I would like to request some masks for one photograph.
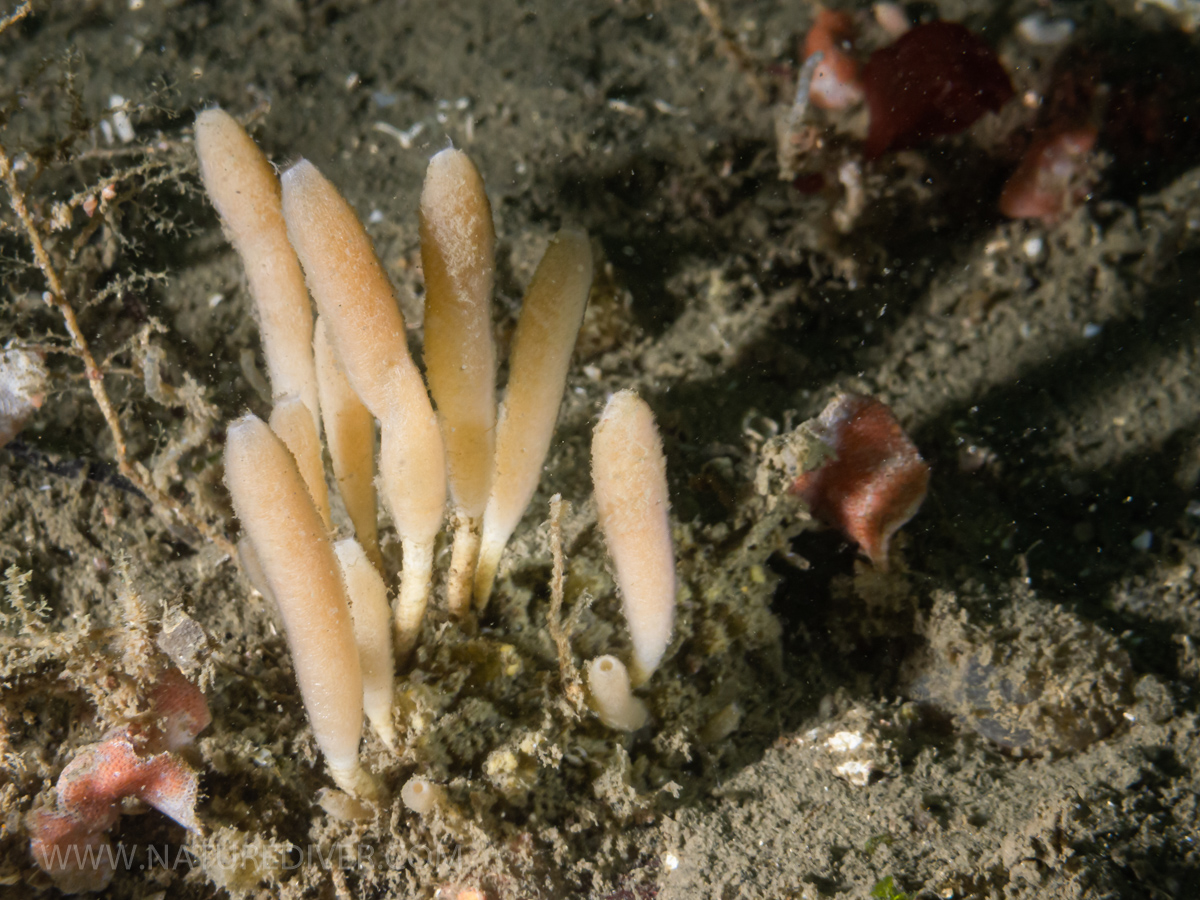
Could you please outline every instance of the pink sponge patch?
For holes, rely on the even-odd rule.
[[[104,830],[115,823],[120,811],[120,803],[126,796],[140,799],[167,815],[185,827],[193,829],[198,826],[193,812],[198,789],[197,776],[178,755],[168,752],[147,757],[140,754],[126,728],[108,733],[102,742],[85,747],[63,770],[57,783],[58,810]]]
[[[156,717],[155,725],[162,736],[162,746],[154,749],[177,750],[191,743],[211,722],[211,714],[203,693],[176,668],[164,670],[151,691],[150,698],[153,711]]]
[[[37,865],[51,877],[58,888],[66,894],[102,890],[108,886],[115,872],[115,860],[110,843],[101,830],[94,830],[70,815],[46,809],[39,809],[29,814],[28,825],[32,834],[31,851]]]
[[[116,863],[112,847],[105,834],[119,819],[122,801],[129,797],[143,801],[192,831],[200,830],[195,811],[199,790],[198,776],[174,750],[188,744],[212,720],[202,693],[176,670],[165,670],[150,693],[154,723],[147,728],[121,727],[109,732],[100,742],[83,747],[62,771],[56,785],[56,807],[36,810],[27,819],[34,861],[66,893],[103,890],[113,878]]]
[[[847,50],[852,47],[855,30],[852,18],[846,13],[819,9],[815,22],[805,39],[803,56],[807,59],[819,51],[823,56],[813,73],[810,96],[812,102],[825,109],[843,109],[861,101],[863,96],[858,63]]]

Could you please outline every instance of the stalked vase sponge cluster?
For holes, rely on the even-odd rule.
[[[507,393],[498,409],[491,307],[495,235],[483,180],[465,153],[449,148],[431,159],[419,207],[422,264],[426,286],[424,352],[429,391],[408,350],[404,321],[384,269],[352,208],[312,164],[302,159],[277,179],[260,151],[232,117],[214,108],[197,117],[197,147],[205,185],[247,270],[275,397],[268,423],[249,413],[228,427],[224,475],[243,533],[239,553],[250,580],[279,607],[309,722],[336,784],[365,800],[377,797],[380,788],[358,759],[363,712],[384,744],[394,748],[394,666],[406,666],[421,636],[434,573],[434,546],[450,501],[454,538],[445,585],[448,614],[470,632],[475,610],[483,611],[493,590],[501,555],[536,489],[552,436],[592,278],[591,246],[585,233],[567,228],[552,239],[529,285],[513,340]],[[593,465],[600,525],[609,547],[633,646],[630,669],[610,655],[598,661],[603,677],[589,678],[591,700],[602,720],[613,728],[633,729],[647,720],[631,690],[647,681],[665,653],[674,622],[675,572],[662,447],[650,408],[634,393],[614,394],[596,428]],[[376,468],[379,486],[404,553],[399,591],[390,612],[373,495]],[[325,430],[334,476],[355,536],[336,542],[323,460],[321,432]],[[411,782],[404,801],[415,810],[438,792]]]
[[[525,578],[497,579],[501,558],[536,490],[553,435],[594,271],[589,239],[568,228],[553,237],[531,280],[512,339],[507,390],[498,404],[491,310],[495,238],[484,183],[466,154],[449,148],[431,159],[418,211],[425,282],[425,376],[409,354],[405,324],[386,273],[351,206],[309,161],[300,160],[279,178],[238,122],[216,108],[197,117],[196,142],[204,182],[246,270],[274,395],[269,416],[242,415],[226,429],[224,477],[242,533],[237,551],[246,577],[277,611],[314,741],[338,790],[323,789],[316,800],[333,821],[365,823],[419,817],[434,840],[506,839],[546,810],[546,829],[586,814],[597,825],[605,814],[628,824],[648,814],[697,747],[719,750],[757,709],[782,635],[770,606],[777,579],[766,559],[806,525],[793,498],[858,542],[880,568],[886,564],[889,538],[920,504],[929,472],[885,406],[867,397],[843,396],[776,454],[788,476],[716,524],[672,523],[663,442],[651,406],[631,389],[608,394],[592,430],[590,456],[594,501],[573,518],[561,496],[550,500],[551,577],[531,590]],[[64,891],[102,889],[115,873],[91,864],[128,800],[147,802],[207,841],[194,810],[200,781],[179,753],[210,721],[202,694],[168,671],[149,697],[154,721],[123,726],[82,750],[60,773],[55,801],[28,818],[34,857]],[[403,567],[394,572],[394,549],[381,541],[376,488],[399,545]],[[379,740],[365,759],[360,748],[366,722]],[[538,538],[523,533],[517,542],[527,554]],[[494,592],[493,622],[478,623]]]

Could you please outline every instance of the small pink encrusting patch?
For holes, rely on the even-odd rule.
[[[894,533],[914,516],[926,495],[930,469],[897,421],[889,407],[874,398],[856,394],[841,394],[824,409],[818,420],[819,434],[836,455],[816,469],[799,476],[789,490],[802,499],[817,519],[837,529],[856,543],[876,567],[886,571],[889,543]]]
[[[194,812],[199,790],[198,776],[174,750],[186,745],[212,720],[202,693],[174,668],[163,672],[151,693],[153,724],[124,726],[108,732],[100,742],[83,747],[62,771],[56,783],[56,807],[34,810],[27,819],[33,858],[64,893],[103,890],[113,878],[115,858],[105,832],[116,824],[125,798],[136,798],[162,812],[187,829],[198,832],[200,826]]]
[[[1005,185],[999,203],[1001,212],[1011,218],[1036,218],[1051,227],[1085,200],[1090,187],[1088,180],[1095,166],[1089,162],[1098,137],[1098,131],[1093,125],[1076,128],[1056,131],[1036,138],[1024,156],[1018,168]]]
[[[67,894],[102,890],[108,886],[115,872],[115,861],[110,844],[102,830],[94,830],[71,816],[48,809],[39,809],[30,813],[27,822],[32,835],[31,851],[36,864],[50,876],[60,891]]]
[[[823,56],[813,72],[810,90],[810,100],[823,109],[840,110],[861,102],[864,96],[859,74],[859,64],[851,55],[856,28],[850,14],[822,9],[818,11],[815,22],[805,39],[803,56],[807,59],[819,51]]]
[[[149,694],[155,726],[162,737],[161,744],[152,749],[177,750],[191,743],[211,722],[211,714],[203,693],[177,669],[170,668],[163,671]]]

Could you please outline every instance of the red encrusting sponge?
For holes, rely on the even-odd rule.
[[[987,112],[997,112],[1014,94],[1011,82],[993,50],[984,41],[959,23],[936,21],[914,27],[891,44],[874,52],[861,73],[870,119],[864,153],[868,159],[876,159],[886,151],[909,148],[932,137],[957,133],[967,128]]]
[[[836,528],[856,543],[875,566],[886,571],[889,542],[894,533],[914,516],[926,495],[930,470],[887,406],[870,396],[843,393],[825,408],[818,419],[818,433],[836,455],[814,470],[801,474],[789,490],[800,497],[818,520]]]

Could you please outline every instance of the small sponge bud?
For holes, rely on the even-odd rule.
[[[627,669],[617,657],[606,655],[592,660],[587,667],[587,677],[592,706],[605,726],[624,731],[636,731],[645,725],[649,717],[648,710],[643,702],[632,695],[629,675]]]
[[[440,803],[444,795],[442,787],[422,777],[414,776],[405,783],[401,790],[401,798],[406,807],[419,815],[424,816],[432,812]]]

